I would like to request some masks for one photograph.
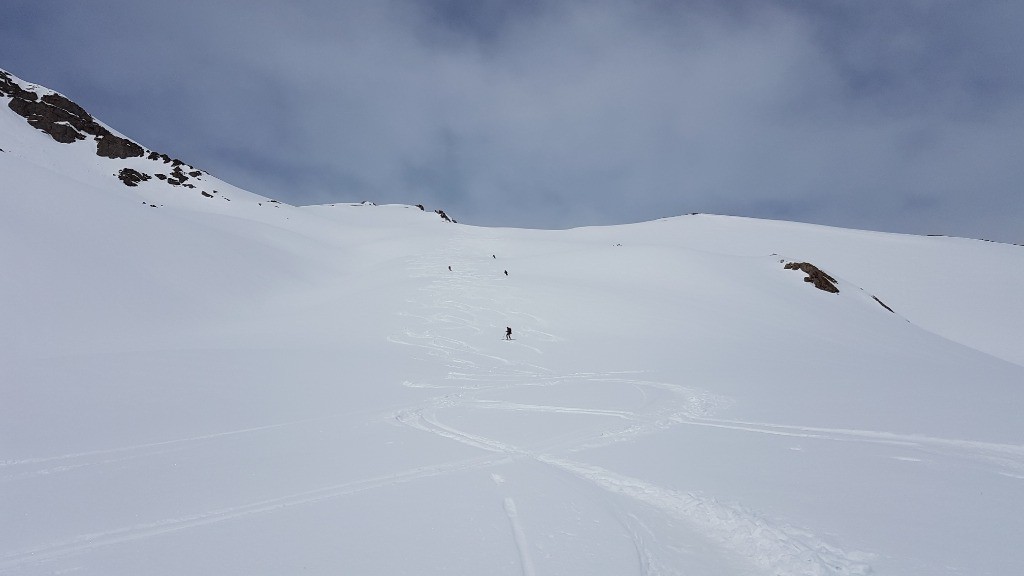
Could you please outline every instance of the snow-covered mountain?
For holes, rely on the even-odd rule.
[[[292,206],[240,190],[195,167],[135,144],[59,94],[0,72],[0,264],[0,574],[685,574],[732,575],[847,574],[1013,574],[1024,564],[1024,313],[1024,247],[957,238],[908,236],[720,216],[691,215],[638,224],[557,231],[482,228],[453,223],[419,207],[370,205]]]

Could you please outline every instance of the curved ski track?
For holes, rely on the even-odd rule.
[[[1008,475],[1024,479],[1024,447],[868,431],[802,427],[715,419],[714,414],[731,400],[695,388],[648,380],[639,372],[561,373],[544,366],[542,348],[524,343],[557,342],[559,337],[543,330],[544,321],[521,311],[525,298],[498,278],[489,251],[455,239],[443,253],[414,262],[409,273],[430,281],[400,314],[409,320],[405,330],[388,338],[395,344],[416,348],[425,362],[443,362],[448,374],[442,382],[405,382],[407,388],[436,389],[443,395],[386,414],[391,423],[482,450],[480,456],[330,485],[237,506],[90,533],[0,554],[0,572],[15,574],[26,565],[183,530],[353,495],[361,492],[447,474],[492,468],[518,461],[534,461],[547,470],[580,483],[604,509],[612,509],[622,531],[636,550],[636,574],[650,575],[679,572],[664,555],[669,548],[640,517],[652,513],[658,517],[683,521],[699,536],[715,544],[724,557],[741,560],[758,573],[769,575],[863,575],[872,572],[865,554],[847,552],[805,530],[776,521],[739,504],[726,504],[699,494],[677,491],[580,461],[586,450],[676,426],[713,426],[764,434],[810,437],[833,441],[891,443],[987,461]],[[84,466],[103,465],[205,442],[309,422],[304,420],[130,446],[0,462],[0,471],[11,470],[0,482],[28,476],[58,473]],[[445,417],[482,410],[516,414],[566,415],[602,425],[556,436],[529,447],[445,424]],[[521,402],[481,397],[529,387],[560,387],[581,383],[603,383],[635,390],[644,401],[635,410]],[[534,361],[512,360],[467,342],[464,335],[479,333],[485,326],[519,325],[516,349],[531,352]],[[539,573],[521,504],[506,494],[501,503],[524,576]],[[492,472],[491,477],[500,490],[507,480]]]
[[[493,280],[496,276],[491,259],[468,256],[470,249],[454,240],[446,254],[422,260],[412,272],[432,279],[421,298],[409,303],[426,321],[418,328],[390,338],[393,343],[421,348],[428,358],[447,361],[448,374],[443,382],[405,383],[411,387],[444,389],[449,392],[443,400],[403,410],[395,415],[396,422],[440,437],[516,459],[531,459],[589,484],[670,517],[687,521],[697,532],[765,574],[859,575],[871,573],[868,554],[845,551],[805,530],[773,520],[739,504],[725,504],[699,494],[682,493],[565,457],[662,429],[682,425],[718,427],[760,434],[799,436],[829,441],[883,443],[985,462],[997,473],[1024,479],[1024,446],[959,440],[864,430],[818,428],[717,419],[713,415],[731,400],[694,388],[644,379],[640,372],[560,374],[542,365],[543,351],[531,346],[535,362],[514,361],[484,351],[448,334],[477,333],[481,326],[500,326],[529,317],[531,329],[521,330],[532,342],[561,340],[557,335],[531,328],[543,326],[543,321],[516,311],[524,300],[516,290]],[[530,449],[445,424],[441,416],[479,410],[590,416],[606,424],[601,431],[564,436]],[[645,398],[642,409],[631,411],[559,405],[532,404],[478,397],[482,394],[532,386],[555,387],[582,382],[614,384],[636,388]],[[645,542],[653,535],[632,512],[619,513],[619,523],[636,548],[638,574],[672,573],[676,571],[658,558],[659,549]],[[525,538],[516,526],[515,540],[520,548]],[[448,264],[453,264],[453,274],[437,274]]]
[[[536,363],[518,362],[485,351],[449,334],[476,333],[481,326],[512,324],[520,316],[514,312],[521,300],[515,290],[494,285],[488,262],[464,257],[465,249],[454,243],[450,253],[422,260],[412,273],[434,278],[424,290],[424,298],[409,302],[418,312],[407,317],[421,321],[420,326],[390,338],[393,343],[420,348],[425,359],[445,362],[449,372],[443,383],[425,382],[405,384],[412,387],[444,389],[448,394],[421,405],[396,411],[394,421],[402,425],[514,460],[529,459],[549,467],[553,473],[567,475],[605,492],[607,498],[626,498],[626,508],[639,504],[671,518],[685,521],[709,541],[717,543],[723,552],[742,559],[767,574],[869,574],[863,555],[849,554],[805,531],[776,523],[739,505],[726,505],[696,494],[681,493],[555,454],[571,454],[684,423],[714,424],[713,414],[730,400],[697,389],[642,379],[642,374],[626,372],[561,374],[541,365],[542,350],[528,348],[537,358]],[[494,410],[512,413],[538,413],[592,417],[608,423],[598,431],[557,437],[533,449],[445,424],[440,416],[475,410]],[[555,387],[583,382],[601,382],[636,388],[646,401],[637,411],[537,404],[479,398],[480,394],[533,386]],[[659,548],[649,544],[650,532],[633,513],[617,513],[624,535],[633,542],[639,575],[673,572],[659,557]],[[528,539],[515,502],[507,495],[503,500],[524,575],[537,571],[528,549]],[[451,263],[455,272],[438,277],[437,271]],[[490,291],[504,296],[487,300],[475,296]],[[538,331],[546,339],[554,341],[558,336]],[[533,319],[532,326],[542,326],[540,319]]]

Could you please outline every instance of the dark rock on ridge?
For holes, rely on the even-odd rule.
[[[97,143],[97,155],[114,159],[144,156],[144,148],[129,140],[115,135],[95,121],[93,117],[80,106],[62,95],[52,93],[40,97],[34,92],[24,89],[14,82],[10,74],[0,71],[0,94],[11,97],[8,107],[13,111],[26,119],[30,125],[48,134],[57,142],[66,144],[85,139],[85,134],[94,136]]]
[[[153,160],[161,160],[165,163],[177,163],[173,165],[180,165],[182,162],[176,159],[173,159],[166,154],[162,154],[155,152],[151,151],[147,157],[148,159]]]
[[[831,293],[838,293],[839,289],[836,285],[837,281],[832,277],[812,264],[805,262],[798,263],[790,262],[785,264],[784,269],[799,270],[805,272],[808,276],[803,281],[811,283],[818,289]]]
[[[145,173],[140,172],[130,168],[124,168],[118,173],[118,177],[126,186],[133,187],[137,186],[139,182],[145,181],[151,179],[151,176]]]
[[[189,181],[189,176],[185,174],[180,165],[176,165],[167,179],[168,183],[176,186],[184,184],[188,179]]]
[[[92,117],[81,107],[72,101],[65,97],[55,93],[44,95],[41,99],[42,102],[61,109],[77,117],[86,119],[90,122],[94,121]]]
[[[97,137],[97,155],[104,157],[115,159],[125,159],[131,157],[142,157],[144,153],[143,147],[127,139],[115,136],[109,133]]]
[[[140,163],[134,162],[133,167],[123,166],[115,175],[125,186],[134,187],[155,177],[167,184],[195,190],[201,185],[205,172],[169,155],[148,150],[129,139],[116,135],[97,121],[82,107],[64,96],[42,88],[43,97],[36,93],[34,85],[21,83],[10,73],[0,69],[0,97],[10,98],[8,107],[26,120],[29,125],[49,135],[55,141],[62,144],[71,144],[92,136],[96,144],[96,156],[113,159],[143,158],[172,167],[168,174],[165,167],[162,173],[139,171]],[[212,198],[218,191],[199,190],[203,197]],[[232,199],[222,196],[227,202]]]
[[[24,99],[15,97],[7,104],[10,109],[27,120],[30,125],[48,134],[57,142],[66,144],[85,139],[85,135],[75,128],[76,124],[80,126],[84,123],[83,119],[73,116],[63,109],[48,105],[44,102],[32,99]]]
[[[26,100],[35,100],[39,98],[35,93],[24,89],[14,81],[10,74],[0,70],[0,95]]]
[[[879,304],[887,310],[892,313],[895,313],[893,309],[880,300],[877,296],[872,295],[872,298]]]

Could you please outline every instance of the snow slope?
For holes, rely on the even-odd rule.
[[[444,222],[435,214],[406,206],[289,206],[236,189],[204,173],[201,180],[217,197],[151,180],[129,188],[111,176],[126,165],[145,170],[147,159],[98,159],[88,141],[60,145],[3,108],[0,112],[1,245],[0,316],[0,574],[706,574],[767,575],[812,574],[1012,574],[1024,563],[1018,535],[1024,531],[1024,358],[1021,354],[1024,248],[963,239],[917,237],[704,215],[622,226],[553,231],[480,228]],[[810,261],[838,279],[839,294],[818,291],[782,263]]]

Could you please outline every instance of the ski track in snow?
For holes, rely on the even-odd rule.
[[[773,521],[738,504],[725,504],[697,494],[679,492],[554,454],[572,454],[679,425],[710,426],[763,434],[805,437],[830,441],[882,443],[986,461],[1007,477],[1024,478],[1024,446],[949,439],[875,431],[807,427],[715,419],[714,414],[731,401],[694,388],[643,379],[642,374],[625,372],[558,374],[536,363],[516,361],[481,350],[453,335],[478,334],[485,326],[500,326],[522,315],[494,308],[501,298],[491,298],[486,306],[455,302],[471,301],[480,290],[506,290],[504,301],[513,311],[520,301],[513,289],[500,287],[478,261],[463,256],[467,251],[457,245],[441,257],[424,259],[413,272],[434,280],[424,289],[425,299],[409,303],[421,312],[427,310],[422,327],[392,338],[393,343],[420,347],[428,358],[445,360],[449,372],[443,383],[430,382],[406,383],[411,387],[457,390],[459,394],[398,412],[395,420],[415,429],[490,452],[537,461],[552,466],[611,493],[655,509],[667,516],[684,520],[723,548],[769,574],[854,575],[870,574],[869,555],[845,552],[803,529]],[[550,442],[531,451],[499,439],[479,435],[444,424],[438,414],[482,409],[509,412],[600,417],[610,423],[599,432]],[[551,387],[583,382],[615,384],[634,387],[644,398],[643,408],[633,411],[536,404],[477,398],[478,394],[536,386]],[[637,551],[640,574],[660,573],[657,551],[645,543],[642,525],[635,515],[619,519]],[[555,334],[521,329],[517,333],[535,336],[534,341],[559,341]],[[525,538],[514,525],[517,546],[523,554]],[[455,263],[453,274],[438,275],[445,262]],[[542,321],[533,317],[531,323],[542,327]],[[538,357],[543,353],[529,346]]]
[[[807,532],[791,526],[774,524],[769,520],[741,507],[721,504],[713,499],[694,494],[684,494],[593,466],[548,455],[544,452],[529,451],[508,443],[453,428],[440,422],[433,407],[401,411],[395,419],[404,425],[489,452],[506,455],[512,458],[527,458],[567,472],[610,493],[625,497],[656,509],[662,513],[687,522],[714,542],[772,574],[847,575],[861,575],[871,573],[865,555],[848,554]],[[657,563],[656,553],[645,543],[639,531],[623,522],[624,527],[636,550],[641,574],[657,573],[650,568]],[[510,515],[517,547],[520,551],[525,573],[530,560],[523,555],[526,538]],[[441,409],[450,410],[464,407],[447,402]]]
[[[614,410],[606,410],[553,406],[525,404],[492,400],[478,400],[474,407],[478,408],[504,410],[508,411],[541,412],[560,414],[576,414],[602,416],[606,416],[629,420],[635,420],[635,415],[630,412]]]
[[[519,555],[523,576],[535,576],[536,572],[533,563],[525,532],[519,519],[518,513],[515,502],[511,497],[504,497],[504,510],[510,524],[514,537],[515,542]]]
[[[184,445],[226,438],[234,436],[254,433],[306,423],[314,420],[308,419],[299,421],[226,431],[203,435],[168,440],[120,447],[71,453],[60,455],[18,459],[0,461],[0,469],[7,468],[17,469],[35,465],[78,460],[85,460],[81,462],[73,462],[54,466],[50,465],[28,471],[20,471],[0,477],[1,482],[33,476],[54,474],[73,470],[88,466],[108,464],[178,450]],[[104,457],[97,461],[96,457]]]
[[[722,428],[771,435],[789,436],[846,442],[865,442],[896,445],[943,455],[985,461],[994,467],[994,472],[1011,477],[1024,479],[1024,446],[975,441],[940,438],[921,435],[835,428],[808,427],[705,418],[680,419],[681,424]],[[920,460],[910,458],[904,460]]]
[[[580,461],[583,451],[677,426],[709,426],[755,433],[813,438],[831,441],[884,443],[987,461],[1007,476],[1024,479],[1024,446],[927,437],[865,430],[834,429],[717,419],[713,416],[731,400],[695,388],[645,379],[643,373],[630,371],[559,373],[543,366],[543,350],[520,340],[514,343],[517,352],[526,351],[533,360],[510,359],[464,340],[465,335],[482,333],[506,325],[529,326],[516,331],[534,342],[557,342],[561,338],[544,330],[544,321],[518,310],[524,301],[495,269],[484,270],[480,262],[464,255],[470,252],[456,240],[445,253],[413,263],[410,274],[432,280],[402,314],[409,326],[387,340],[397,345],[416,347],[427,363],[441,362],[448,370],[443,381],[404,382],[407,387],[445,391],[444,395],[386,414],[391,423],[482,450],[478,457],[345,482],[240,505],[94,532],[0,554],[0,572],[18,574],[25,566],[201,526],[246,518],[442,475],[492,468],[521,460],[539,463],[552,472],[589,486],[593,494],[604,494],[626,537],[633,543],[639,575],[675,574],[679,571],[664,557],[671,545],[657,542],[656,534],[633,511],[643,510],[688,524],[697,534],[717,544],[722,554],[744,561],[766,575],[862,575],[871,573],[867,555],[847,552],[802,529],[775,521],[739,504],[726,504],[700,494],[674,490]],[[0,481],[68,471],[85,466],[102,465],[185,448],[192,444],[293,426],[327,418],[323,417],[134,445],[50,456],[0,461],[0,469],[14,470]],[[586,418],[591,427],[551,438],[531,448],[446,424],[442,417],[482,410]],[[508,391],[576,385],[583,383],[619,386],[635,391],[643,402],[631,410],[521,402],[479,397]],[[524,576],[539,573],[515,499],[503,494],[502,503]],[[506,483],[503,477],[492,472],[491,478],[499,488]],[[500,298],[481,298],[480,292],[505,294]]]
[[[628,531],[636,553],[640,576],[655,576],[667,572],[669,568],[665,567],[665,571],[651,551],[646,539],[654,537],[652,532],[635,514],[629,514],[627,519],[623,521],[623,525]]]
[[[872,572],[862,555],[851,555],[821,541],[812,534],[789,526],[777,525],[753,512],[740,507],[721,504],[713,499],[665,489],[641,480],[620,475],[596,466],[549,457],[540,457],[541,461],[559,467],[593,483],[610,492],[628,497],[698,526],[702,532],[729,549],[748,559],[771,574],[846,575],[863,575]]]
[[[84,451],[57,455],[16,459],[0,460],[0,470],[9,469],[15,472],[0,476],[0,482],[67,472],[89,466],[104,465],[181,450],[190,445],[226,439],[324,421],[351,418],[358,416],[370,416],[370,412],[364,413],[342,413],[259,426],[218,432],[207,434],[112,448]],[[44,467],[34,467],[43,463]]]
[[[187,529],[239,519],[256,515],[270,513],[297,506],[306,505],[417,480],[493,466],[504,459],[491,456],[481,456],[443,464],[424,466],[392,474],[357,480],[232,507],[222,508],[188,516],[172,518],[86,534],[36,547],[0,554],[0,572],[15,574],[19,573],[18,569],[26,564],[44,562],[65,556],[83,553],[97,548],[141,540]]]
[[[507,297],[488,300],[489,306],[466,305],[479,291],[495,289],[495,284],[455,247],[448,253],[421,261],[411,273],[434,279],[425,287],[424,301],[410,302],[419,312],[405,316],[423,325],[390,338],[391,343],[419,347],[427,360],[441,359],[450,371],[443,383],[424,382],[404,383],[409,387],[447,389],[460,391],[394,412],[393,419],[399,424],[498,455],[536,461],[600,489],[688,523],[729,554],[743,559],[769,574],[859,575],[871,572],[863,555],[849,554],[800,529],[774,523],[752,511],[695,494],[677,492],[584,463],[555,456],[554,452],[570,454],[686,423],[716,425],[712,415],[730,400],[695,389],[663,382],[645,380],[637,373],[591,373],[559,374],[536,364],[516,361],[488,352],[448,334],[478,334],[482,326],[500,326],[516,317],[516,313],[494,309],[495,303],[504,301],[513,310],[520,300],[511,288]],[[482,409],[518,413],[538,413],[592,417],[610,423],[598,431],[564,439],[553,438],[547,444],[531,450],[497,439],[444,424],[438,414]],[[580,382],[618,384],[640,391],[644,404],[636,411],[536,404],[478,398],[479,393],[537,386],[553,387]],[[644,575],[662,573],[657,550],[647,544],[643,531],[650,531],[632,514],[620,515],[620,524],[636,550],[638,572]],[[504,505],[524,574],[535,573],[526,535],[514,501],[506,495]],[[558,341],[558,336],[538,330],[548,341]],[[541,350],[516,344],[540,357]],[[455,264],[450,274],[437,274],[451,264]],[[503,477],[491,474],[496,484],[504,483]],[[812,433],[810,429],[788,433]],[[770,425],[759,430],[771,431]]]

